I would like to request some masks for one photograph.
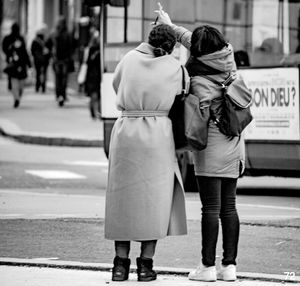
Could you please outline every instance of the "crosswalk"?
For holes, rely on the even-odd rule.
[[[62,161],[63,169],[61,165],[60,164],[60,168],[55,170],[51,169],[28,169],[24,170],[25,173],[35,177],[37,177],[48,180],[54,180],[52,179],[61,180],[82,180],[87,179],[87,176],[83,174],[77,173],[79,172],[69,171],[68,166],[77,166],[96,168],[94,167],[99,168],[100,172],[103,174],[107,174],[108,172],[108,162],[102,161]],[[0,181],[2,179],[1,175],[0,177]]]
[[[26,170],[26,173],[35,176],[45,179],[58,179],[62,180],[75,179],[87,179],[86,175],[79,174],[72,171],[60,169],[61,170]],[[94,161],[63,161],[64,166],[65,165],[75,166],[94,167],[99,167],[101,168],[101,172],[106,173],[108,172],[108,162]]]
[[[46,179],[86,179],[86,176],[81,175],[76,173],[64,170],[26,170],[26,173]]]

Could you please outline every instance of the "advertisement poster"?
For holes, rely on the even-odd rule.
[[[280,140],[300,140],[299,121],[299,113],[300,109],[299,104],[299,72],[298,68],[272,68],[268,69],[260,69],[238,70],[239,74],[243,77],[248,87],[251,89],[253,98],[251,107],[251,111],[254,118],[250,125],[245,129],[245,139]]]

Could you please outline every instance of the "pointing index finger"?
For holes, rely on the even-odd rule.
[[[164,10],[163,9],[163,8],[160,2],[158,2],[158,6],[160,11]]]

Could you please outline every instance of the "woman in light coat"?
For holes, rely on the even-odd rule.
[[[168,116],[169,111],[177,94],[181,93],[182,85],[182,76],[181,65],[171,54],[177,39],[171,28],[166,25],[154,26],[149,35],[148,43],[142,43],[135,49],[126,54],[117,67],[114,75],[113,86],[117,94],[117,108],[122,111],[122,116],[118,118],[112,131],[109,155],[109,166],[108,185],[106,198],[105,237],[115,241],[115,249],[116,253],[112,277],[113,281],[122,281],[128,279],[130,261],[129,257],[130,241],[141,241],[141,255],[137,259],[138,281],[150,281],[156,279],[156,274],[153,270],[153,259],[157,240],[169,235],[182,235],[187,233],[184,194],[180,172],[176,158],[172,128],[172,124]]]
[[[190,280],[215,281],[217,277],[215,262],[219,225],[219,217],[222,223],[223,243],[223,258],[218,275],[218,279],[229,281],[236,280],[236,262],[239,234],[239,219],[236,208],[236,192],[237,178],[243,173],[245,159],[244,140],[242,136],[234,137],[228,137],[220,132],[214,122],[210,119],[208,131],[208,141],[206,149],[193,153],[195,173],[199,190],[202,206],[202,260],[197,268],[188,275]],[[217,110],[221,105],[223,100],[221,88],[201,75],[208,75],[221,83],[231,74],[236,73],[236,68],[232,46],[226,42],[222,34],[216,29],[207,25],[196,28],[193,33],[172,23],[167,13],[160,8],[158,14],[160,23],[168,24],[176,33],[177,39],[191,51],[191,56],[186,65],[188,71],[191,78],[191,87],[190,92],[196,95],[201,99],[211,99],[211,110]]]

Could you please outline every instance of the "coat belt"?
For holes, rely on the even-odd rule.
[[[170,111],[164,110],[125,110],[127,111],[122,111],[122,117],[149,117],[164,116],[168,116],[169,112]]]

